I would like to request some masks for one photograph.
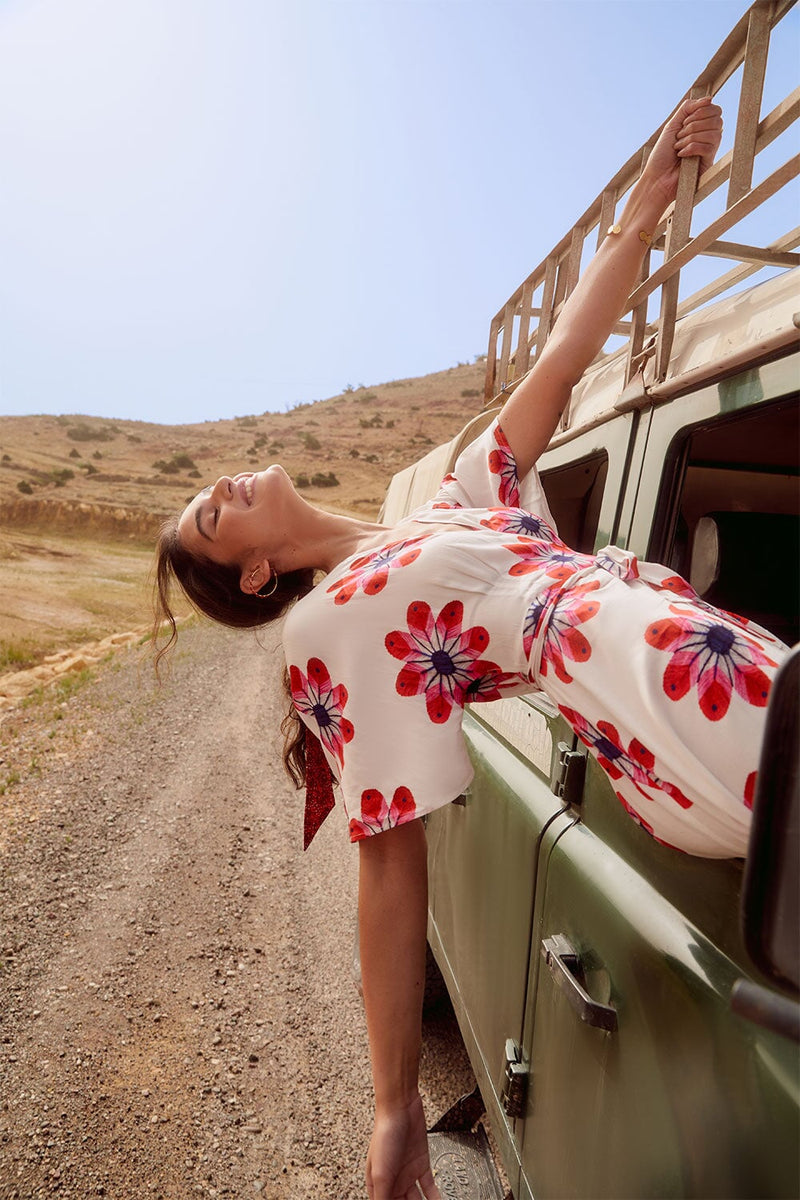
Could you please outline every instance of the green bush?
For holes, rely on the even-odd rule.
[[[102,454],[99,450],[95,450],[92,456],[94,460],[98,460],[102,459],[103,455]]]
[[[62,486],[68,481],[74,478],[74,471],[68,468],[64,468],[60,469],[54,469],[51,474],[53,480],[57,486]]]
[[[376,413],[370,418],[359,418],[359,426],[364,429],[369,428],[383,428],[383,421],[380,413]]]
[[[22,494],[29,495],[33,493],[33,488],[31,484],[26,480],[20,480],[17,484],[17,488]]]
[[[294,478],[294,484],[297,489],[307,488],[311,485],[308,477],[305,473],[301,473]]]
[[[308,432],[304,432],[300,434],[301,439],[304,443],[306,449],[313,451],[321,449],[321,444],[318,438],[313,434]]]
[[[196,464],[188,454],[184,452],[180,452],[178,453],[174,453],[171,460],[178,469],[192,469],[196,468]]]
[[[358,458],[360,455],[360,451],[354,447],[350,449],[349,454],[351,458]]]
[[[97,474],[98,472],[97,468],[91,463],[87,462],[87,463],[82,464],[86,472],[87,476],[90,475]]]
[[[106,442],[111,440],[117,431],[116,427],[107,425],[99,427],[93,427],[89,426],[83,422],[80,422],[67,429],[66,434],[69,439],[76,441],[89,441],[93,440]]]
[[[319,472],[314,474],[311,479],[312,486],[322,487],[339,486],[340,482],[334,473],[331,471],[326,473]]]
[[[70,458],[80,458],[80,452],[76,448],[72,448],[69,455]]]

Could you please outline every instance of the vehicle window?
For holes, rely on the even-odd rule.
[[[758,622],[790,645],[799,638],[798,613],[800,606],[800,530],[798,478],[798,406],[796,398],[716,419],[675,442],[668,457],[663,486],[675,494],[663,555],[656,555],[691,582],[703,600]]]
[[[542,484],[560,536],[570,548],[582,553],[592,553],[594,549],[604,488],[608,471],[608,456],[603,452],[562,467],[541,472]]]

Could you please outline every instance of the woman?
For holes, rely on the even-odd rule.
[[[534,465],[546,447],[575,383],[603,345],[638,278],[648,238],[675,194],[681,158],[696,154],[707,170],[720,143],[721,109],[706,98],[685,101],[667,124],[624,208],[565,307],[545,348],[496,421],[462,455],[435,499],[393,529],[322,512],[300,497],[280,466],[216,481],[163,529],[159,546],[159,616],[168,615],[172,573],[198,608],[226,624],[247,628],[273,620],[300,596],[283,629],[293,704],[304,725],[287,752],[287,765],[299,784],[307,766],[306,845],[331,806],[330,773],[340,782],[352,838],[360,847],[359,916],[363,985],[375,1089],[375,1124],[367,1161],[367,1189],[372,1200],[439,1196],[430,1171],[423,1113],[417,1087],[427,910],[425,833],[417,817],[450,801],[463,790],[472,775],[459,728],[464,703],[540,689],[550,696],[608,773],[621,803],[652,835],[686,852],[720,857],[744,854],[762,723],[772,677],[786,648],[761,629],[702,604],[686,583],[666,570],[610,547],[597,556],[576,555],[558,539]],[[328,575],[312,590],[314,570]]]

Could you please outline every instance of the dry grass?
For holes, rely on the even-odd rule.
[[[3,633],[0,643],[0,673],[22,669],[39,661],[47,654],[129,628],[141,626],[149,620],[150,608],[148,577],[152,561],[152,548],[142,543],[111,542],[69,533],[15,530],[4,536],[0,561],[0,621]]]

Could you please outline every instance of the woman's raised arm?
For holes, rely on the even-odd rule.
[[[701,171],[707,170],[713,161],[722,133],[721,109],[708,97],[685,100],[666,124],[618,220],[619,233],[607,236],[567,301],[544,348],[531,371],[503,407],[500,422],[514,454],[520,478],[524,476],[547,447],[572,390],[607,339],[625,309],[625,303],[637,282],[647,244],[639,234],[651,235],[668,204],[675,198],[682,157],[701,156]]]

